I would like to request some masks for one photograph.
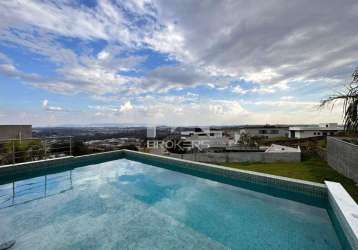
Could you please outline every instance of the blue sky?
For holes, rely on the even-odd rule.
[[[0,25],[0,124],[25,123],[44,126],[68,124],[123,123],[158,125],[211,125],[236,124],[341,122],[341,106],[338,102],[335,109],[318,110],[319,101],[331,93],[341,90],[358,64],[358,4],[354,1],[319,1],[298,0],[290,1],[272,0],[258,1],[254,4],[246,1],[183,1],[138,0],[122,1],[100,0],[83,1],[14,1],[0,1],[2,21]]]

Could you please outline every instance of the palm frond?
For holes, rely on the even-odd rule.
[[[358,67],[352,75],[353,79],[347,86],[345,92],[341,92],[331,96],[321,101],[320,107],[324,107],[328,105],[332,105],[332,109],[336,101],[343,100],[343,112],[344,128],[346,132],[351,133],[358,133]]]

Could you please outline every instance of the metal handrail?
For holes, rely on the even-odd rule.
[[[42,159],[55,158],[59,155],[72,155],[72,136],[60,136],[58,137],[30,138],[14,139],[0,139],[0,165],[7,164],[12,164],[29,161]],[[28,148],[24,150],[23,148],[17,148],[19,144],[26,143],[30,141],[35,141],[38,143],[34,145],[28,145]]]
[[[20,187],[25,185],[18,186],[16,185],[16,181],[12,182],[12,189],[11,187],[12,192],[10,194],[0,195],[1,198],[2,196],[2,200],[0,200],[0,209],[2,209],[10,207],[21,204],[26,204],[26,203],[50,197],[64,193],[73,189],[72,176],[72,170],[70,170],[68,176],[64,177],[65,178],[63,179],[68,178],[69,184],[68,188],[62,189],[58,192],[52,194],[48,194],[47,187],[50,183],[47,179],[47,175],[43,176],[45,177],[43,184],[42,182],[33,182],[28,184],[30,188],[18,190],[19,186]],[[26,197],[26,191],[28,191],[34,189],[42,188],[44,188],[39,190],[43,191],[42,196],[18,202],[15,202],[15,198],[19,198]],[[11,204],[6,205],[10,201],[12,201]]]
[[[14,138],[4,139],[0,139],[0,143],[2,141],[10,141],[14,140],[15,141],[32,140],[39,140],[54,139],[58,139],[73,138],[73,136],[52,136],[50,137],[37,137],[21,138]]]

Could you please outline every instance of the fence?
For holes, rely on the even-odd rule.
[[[16,139],[12,139],[0,140],[0,165],[20,163],[21,162],[33,161],[61,157],[69,155],[72,155],[72,137],[48,137],[46,138],[36,138]]]
[[[358,182],[358,146],[340,139],[331,137],[327,137],[327,161],[329,165],[340,173],[347,177],[352,179],[356,182]]]

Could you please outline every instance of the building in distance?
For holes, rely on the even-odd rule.
[[[271,125],[268,124],[264,125],[249,125],[243,126],[238,130],[240,131],[236,132],[234,137],[235,143],[237,143],[243,135],[250,137],[255,137],[267,139],[275,138],[280,137],[288,137],[289,133],[289,126],[287,125]]]
[[[321,123],[317,125],[305,126],[297,126],[289,127],[289,137],[292,138],[297,138],[297,139],[313,137],[322,136],[332,136],[336,135],[340,132],[344,131],[344,128],[336,123]]]

